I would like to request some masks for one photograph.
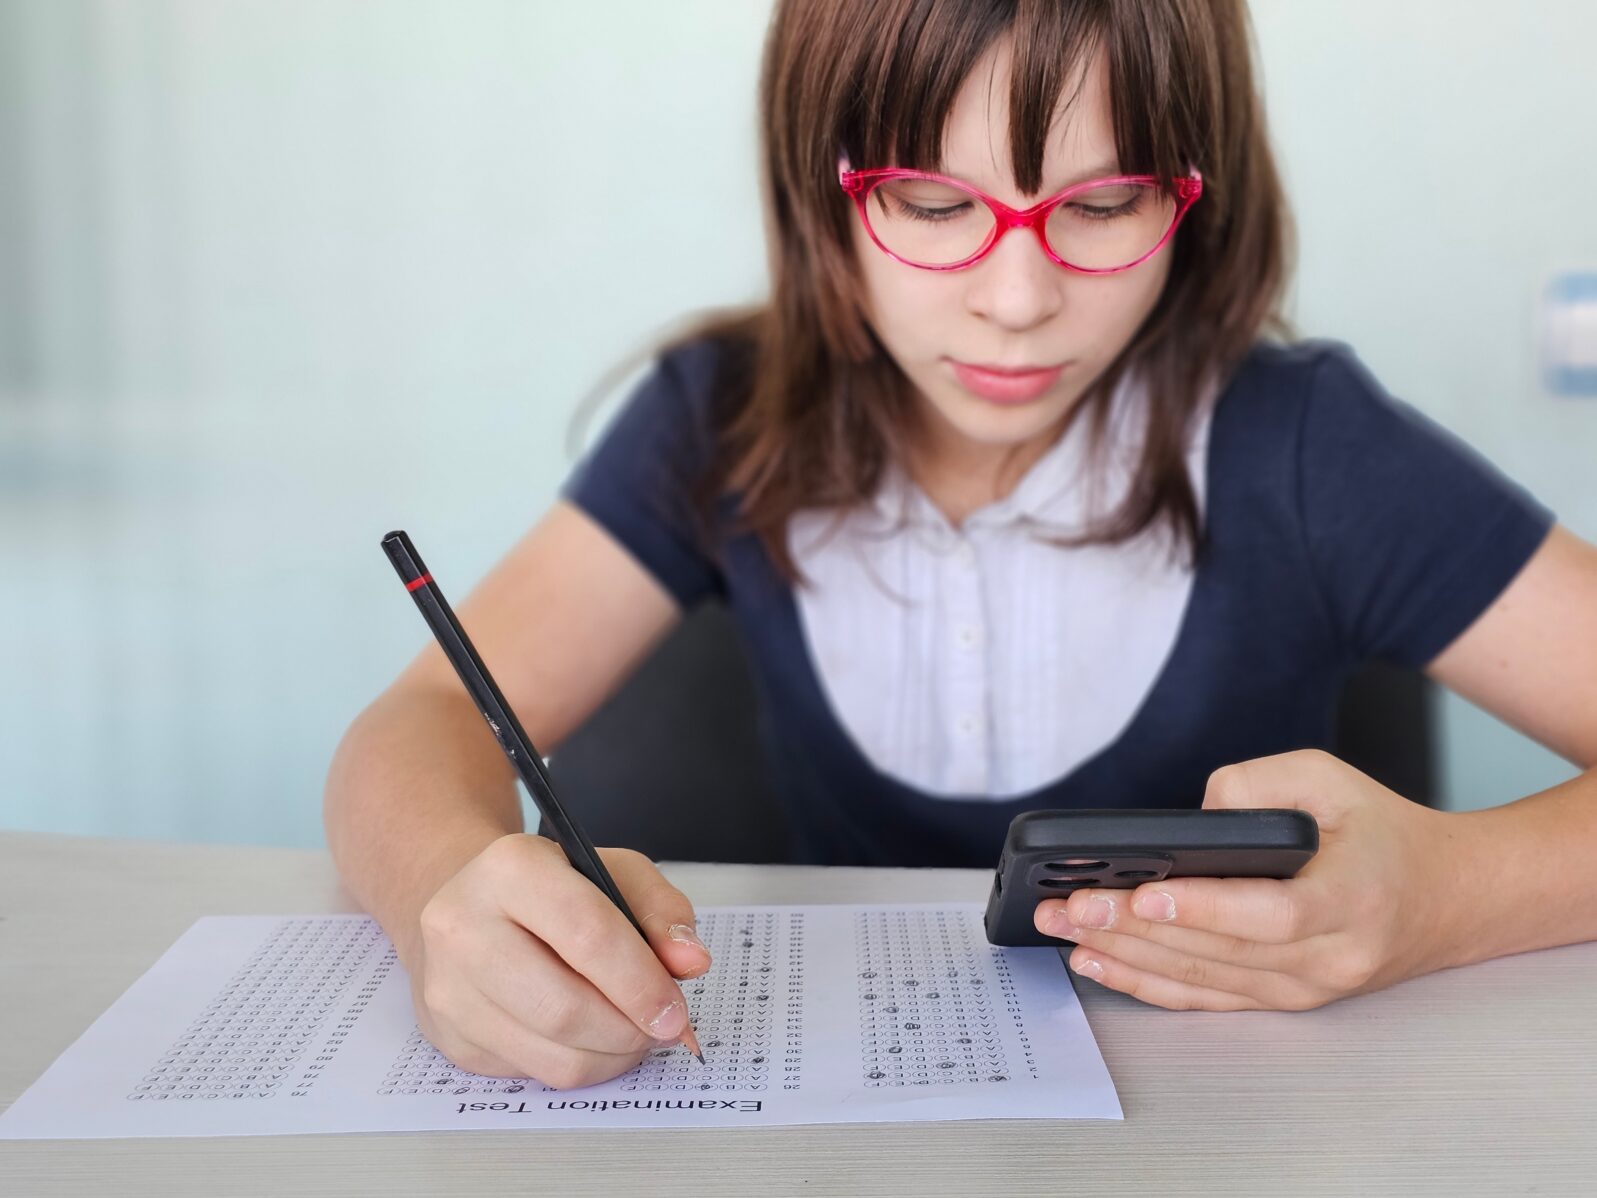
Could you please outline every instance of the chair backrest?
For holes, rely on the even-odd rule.
[[[755,696],[731,617],[720,605],[705,604],[691,612],[640,667],[551,757],[549,771],[597,845],[626,844],[656,859],[768,863],[785,860],[786,821],[765,780],[755,721]],[[1431,686],[1422,675],[1379,664],[1356,674],[1344,692],[1337,717],[1336,755],[1408,798],[1429,805],[1435,801]]]
[[[634,847],[654,859],[770,863],[786,860],[787,837],[784,815],[766,783],[755,719],[756,698],[731,616],[720,604],[701,604],[686,616],[622,686],[551,754],[548,769],[558,790],[577,813],[594,844]]]

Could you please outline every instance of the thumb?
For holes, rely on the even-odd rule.
[[[1238,762],[1218,769],[1209,776],[1202,805],[1204,809],[1300,809],[1312,815],[1323,830],[1336,827],[1348,807],[1349,775],[1357,772],[1330,754],[1317,750],[1300,750]]]
[[[605,864],[642,927],[652,949],[671,974],[678,978],[698,977],[709,969],[711,962],[709,951],[698,938],[692,904],[682,892],[668,882],[648,857],[633,850],[621,848],[604,848],[598,850]]]

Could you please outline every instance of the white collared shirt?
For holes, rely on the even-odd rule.
[[[1193,580],[1163,524],[1122,545],[1062,547],[1040,538],[1078,533],[1097,515],[1114,510],[1129,483],[1147,413],[1146,390],[1128,378],[1114,394],[1102,468],[1088,463],[1089,422],[1080,418],[1028,471],[1009,495],[970,514],[957,529],[899,467],[890,467],[872,504],[842,514],[811,509],[793,516],[787,538],[796,564],[811,584],[795,591],[801,626],[824,693],[842,727],[877,770],[936,796],[1001,799],[1017,797],[1061,778],[1116,738],[1145,699],[1175,643]],[[1195,425],[1186,460],[1201,509],[1212,402],[1205,402]]]

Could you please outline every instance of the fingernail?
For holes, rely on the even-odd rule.
[[[1075,971],[1094,980],[1100,980],[1103,976],[1103,969],[1100,963],[1089,958],[1083,960],[1079,963],[1072,966]]]
[[[1133,902],[1133,910],[1139,917],[1155,921],[1168,921],[1174,917],[1175,911],[1173,897],[1164,891],[1152,891],[1141,895]]]
[[[671,1001],[652,1019],[646,1025],[651,1035],[660,1040],[675,1040],[681,1033],[686,1024],[686,1014],[682,1001]]]
[[[1081,926],[1102,929],[1111,927],[1115,921],[1116,913],[1114,900],[1102,897],[1092,897],[1085,905],[1078,921]]]
[[[1045,933],[1051,936],[1064,939],[1069,939],[1073,937],[1077,929],[1063,909],[1058,909],[1049,916],[1046,922]]]
[[[681,923],[671,925],[668,929],[668,937],[672,940],[691,944],[707,952],[706,947],[697,935],[694,925]]]

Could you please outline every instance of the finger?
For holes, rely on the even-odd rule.
[[[1111,961],[1122,967],[1121,982],[1130,982],[1133,974],[1140,975],[1144,992],[1157,979],[1196,990],[1227,994],[1268,1009],[1305,1009],[1325,1003],[1334,992],[1305,980],[1303,974],[1289,969],[1269,969],[1237,965],[1149,939],[1079,928],[1073,937],[1078,947],[1071,952],[1072,969],[1077,961],[1097,961],[1106,969]]]
[[[1195,929],[1246,941],[1278,945],[1289,944],[1332,931],[1338,919],[1337,904],[1328,901],[1324,879],[1305,873],[1294,879],[1246,878],[1168,878],[1129,890],[1083,888],[1066,899],[1067,917],[1073,926],[1142,935],[1159,926]]]
[[[1165,879],[1155,887],[1139,887],[1125,904],[1130,918],[1125,930],[1135,929],[1139,924],[1200,929],[1260,943],[1282,945],[1302,942],[1341,930],[1347,919],[1347,905],[1332,893],[1339,872],[1330,866],[1335,846],[1293,879],[1237,878]],[[1145,915],[1161,916],[1158,920],[1142,921]],[[1168,918],[1162,918],[1167,910],[1174,911]]]
[[[467,966],[478,991],[529,1031],[544,1038],[580,1050],[612,1055],[631,1053],[659,1044],[585,977],[576,972],[548,946],[526,930],[506,920],[479,937]]]
[[[467,1000],[460,1015],[487,1052],[508,1065],[510,1073],[492,1075],[529,1078],[558,1089],[581,1087],[613,1078],[635,1067],[650,1050],[645,1046],[625,1053],[608,1053],[583,1050],[538,1034],[480,992]]]
[[[1269,1009],[1265,1003],[1245,995],[1185,983],[1145,971],[1109,956],[1104,950],[1077,948],[1070,956],[1069,967],[1079,975],[1153,1005],[1176,1010],[1230,1011],[1256,1009]]]
[[[537,937],[574,971],[588,981],[643,1032],[660,1041],[675,1041],[687,1025],[686,1003],[680,989],[654,951],[610,899],[574,868],[550,868],[550,854],[560,854],[559,848],[539,837],[506,837],[485,852],[484,866],[499,875],[494,891],[505,914]],[[573,1027],[581,1025],[574,1011],[561,1010]],[[501,845],[506,846],[490,860],[485,857]]]
[[[1134,891],[1108,892],[1105,900],[1113,904],[1112,930],[1077,926],[1072,919],[1068,899],[1047,899],[1039,904],[1034,916],[1035,926],[1044,934],[1083,944],[1103,944],[1107,935],[1147,940],[1183,954],[1247,968],[1296,975],[1307,951],[1303,941],[1280,944],[1181,926],[1167,921],[1150,921],[1124,913]]]
[[[1352,787],[1369,779],[1331,754],[1318,750],[1298,750],[1226,765],[1209,774],[1202,805],[1203,809],[1300,809],[1312,814],[1323,832],[1336,829],[1348,807],[1346,796]]]
[[[693,978],[707,972],[711,965],[711,955],[698,937],[692,904],[683,893],[667,881],[648,857],[632,850],[608,848],[598,850],[608,869],[643,928],[655,953],[670,972],[677,978]]]

